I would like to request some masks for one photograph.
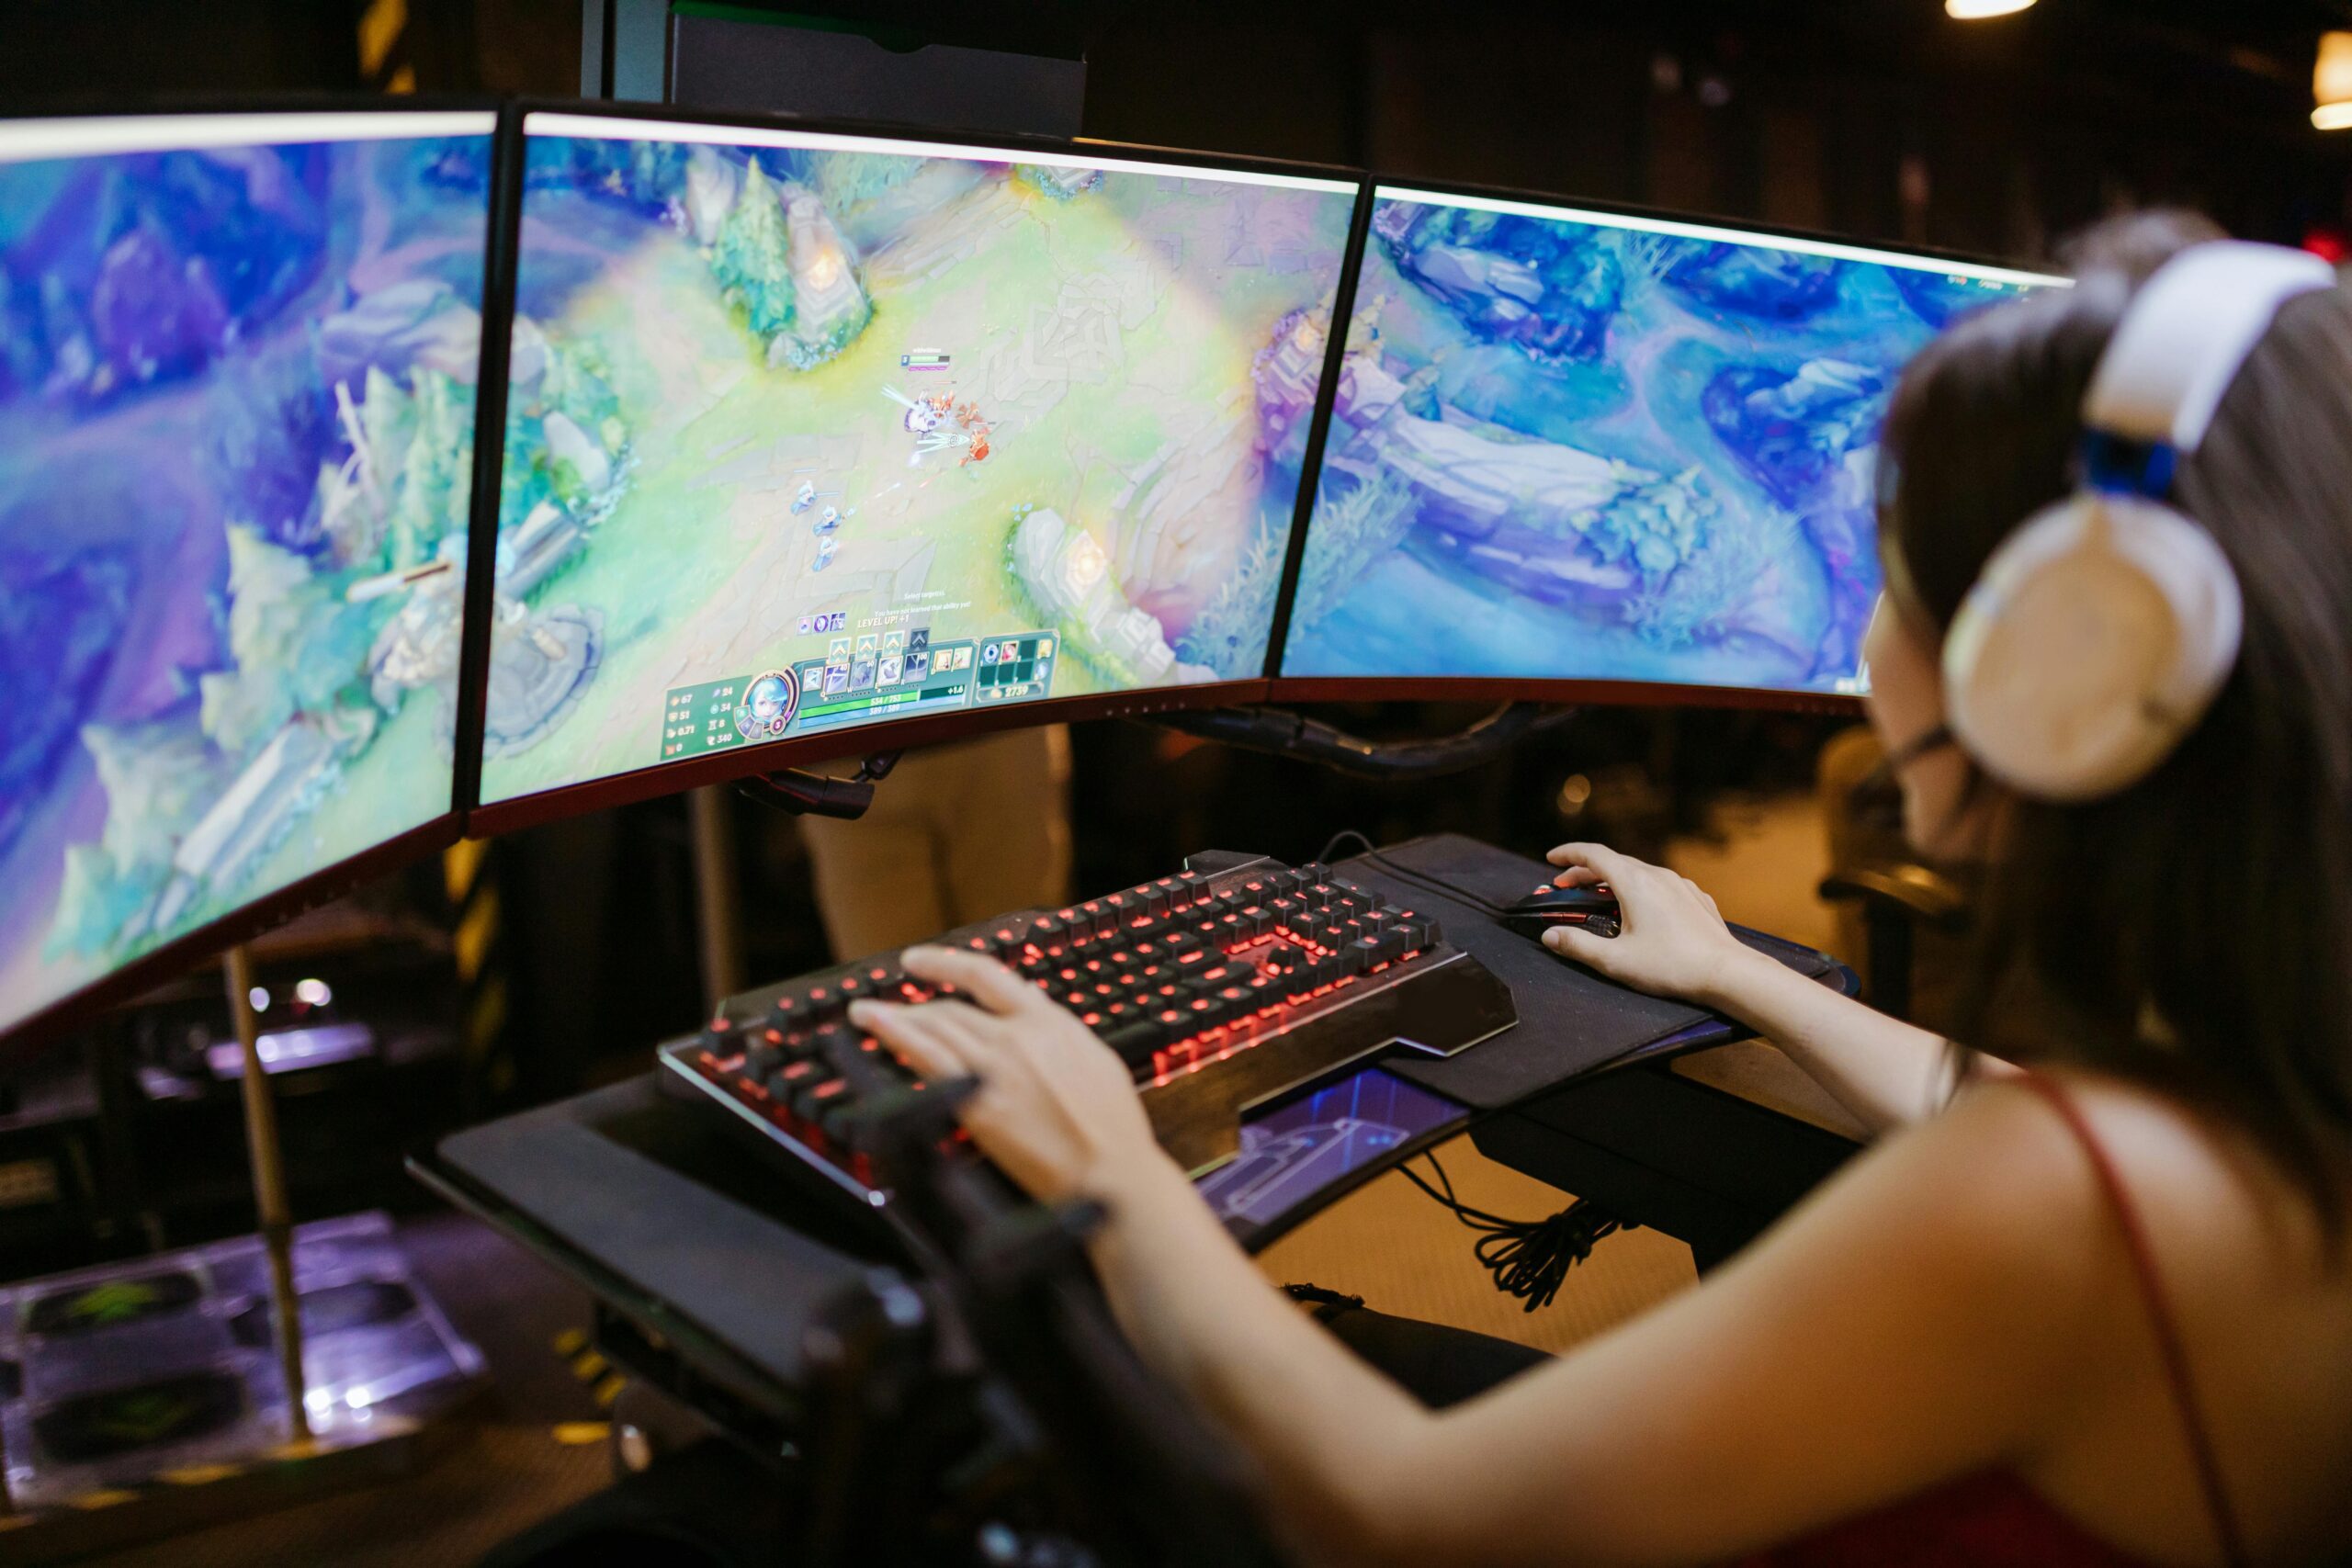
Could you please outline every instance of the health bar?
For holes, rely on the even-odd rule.
[[[957,694],[962,689],[960,683],[951,683],[919,691],[910,688],[838,700],[801,708],[803,722],[845,712],[868,710],[920,702],[930,702]]]
[[[935,370],[947,368],[950,364],[950,355],[943,353],[930,352],[916,352],[900,355],[902,367],[911,370]]]

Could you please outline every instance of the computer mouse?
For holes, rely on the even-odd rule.
[[[1616,937],[1620,929],[1619,901],[1605,884],[1562,887],[1547,885],[1509,907],[1497,918],[1508,928],[1540,942],[1544,931],[1555,926],[1579,926],[1603,937]]]

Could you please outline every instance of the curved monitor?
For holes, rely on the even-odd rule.
[[[515,305],[477,831],[826,756],[1055,718],[1259,696],[1323,356],[1300,346],[1332,309],[1360,185],[1292,170],[1061,144],[991,145],[705,120],[534,111],[526,114]]]
[[[1896,376],[1909,356],[1956,315],[2063,279],[2001,267],[1685,221],[1382,185],[1377,186],[1275,689],[1277,696],[1559,694],[1636,701],[1829,702],[1860,692],[1860,642],[1879,588],[1871,477],[1879,426]]]
[[[417,109],[28,120],[0,123],[0,1032],[66,1013],[261,927],[334,881],[454,838],[453,736],[494,114]]]

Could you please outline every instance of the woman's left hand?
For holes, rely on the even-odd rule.
[[[980,1085],[959,1115],[979,1149],[1031,1194],[1050,1202],[1079,1195],[1108,1199],[1136,1176],[1164,1163],[1127,1067],[1077,1018],[1008,968],[976,953],[919,946],[903,953],[904,968],[920,980],[956,987],[962,998],[910,1005],[861,1000],[851,1008],[852,1021],[882,1041],[926,1079],[974,1077]]]

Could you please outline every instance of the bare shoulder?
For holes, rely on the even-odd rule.
[[[2183,1435],[2188,1418],[2161,1358],[2152,1310],[2160,1304],[2178,1338],[2199,1416],[2218,1453],[2224,1487],[2261,1555],[2340,1549],[2352,1533],[2337,1482],[2352,1461],[2352,1266],[2344,1248],[2329,1248],[2312,1199],[2233,1122],[2137,1086],[2071,1075],[2060,1083],[2120,1179],[2130,1224],[2144,1236],[2154,1280],[2143,1281],[2115,1203],[2091,1185],[2093,1243],[2106,1325],[2095,1327],[2093,1373],[2032,1478],[2117,1540],[2200,1495]],[[2037,1112],[2088,1182],[2097,1183],[2091,1153],[2033,1089],[2009,1085],[1982,1092],[2011,1102],[1953,1108],[2011,1124],[2014,1137],[2033,1142],[2026,1123]],[[2202,1530],[2200,1510],[2168,1521],[2174,1530]]]
[[[1889,1139],[1872,1154],[1874,1197],[1891,1212],[1932,1216],[1935,1247],[1951,1258],[1952,1268],[2014,1283],[2078,1285],[2095,1270],[2087,1241],[2108,1228],[2106,1204],[2095,1172],[2079,1141],[2040,1093],[2019,1082],[1993,1082],[1965,1091],[1946,1112]]]
[[[1768,1242],[1725,1269],[1726,1278],[1812,1295],[1809,1311],[1839,1318],[1849,1332],[1894,1332],[1962,1373],[1988,1396],[1996,1383],[2019,1393],[2018,1416],[2033,1426],[2055,1388],[2094,1377],[2117,1317],[2132,1301],[2131,1278],[2107,1202],[2082,1145],[2038,1092],[2020,1084],[2000,1083],[1971,1089],[1942,1114],[1883,1139],[1792,1214]],[[1852,1289],[1867,1268],[1870,1289]]]
[[[2111,1080],[2070,1076],[2062,1085],[2120,1184],[2122,1211],[2102,1191],[2098,1196],[2100,1227],[2120,1247],[2126,1224],[2144,1235],[2157,1292],[2178,1318],[2191,1352],[2225,1366],[2248,1355],[2248,1347],[2300,1339],[2304,1351],[2352,1377],[2352,1238],[2333,1247],[2313,1198],[2245,1128],[2222,1113],[2188,1106],[2154,1090]],[[2077,1161],[2089,1172],[2093,1155],[2075,1139]],[[2132,1271],[2135,1305],[2145,1311],[2145,1290]]]
[[[2052,1079],[2080,1117],[2122,1186],[2124,1201],[2159,1255],[2187,1249],[2209,1266],[2227,1262],[2267,1277],[2326,1270],[2323,1234],[2314,1203],[2247,1130],[2222,1113],[2187,1104],[2154,1089],[2112,1079],[2070,1074]],[[2041,1095],[2017,1084],[1982,1092],[2009,1100],[2008,1116],[2038,1119],[2087,1175],[2095,1157]],[[2111,1201],[2100,1190],[2101,1217],[2109,1227],[2118,1224]]]
[[[2124,1224],[2099,1176],[2098,1150],[2118,1174],[2135,1224],[2147,1237],[2161,1278],[2177,1280],[2190,1331],[2289,1288],[2312,1286],[2316,1234],[2307,1206],[2295,1207],[2284,1179],[2239,1135],[2147,1089],[2071,1077],[2058,1086],[2093,1135],[2088,1145],[2042,1090],[2018,1080],[1995,1080],[1966,1090],[1945,1113],[1883,1141],[1789,1227],[1815,1258],[1860,1243],[1917,1280],[1925,1295],[1962,1314],[1983,1358],[2003,1358],[2047,1393],[2060,1381],[2079,1390],[2144,1371],[2145,1294]]]
[[[1953,1241],[2052,1282],[2063,1278],[2138,1314],[2145,1298],[2125,1226],[2143,1235],[2168,1295],[2265,1299],[2285,1289],[2324,1289],[2343,1267],[2328,1263],[2313,1204],[2244,1129],[2216,1113],[2198,1110],[2152,1089],[2109,1079],[2068,1075],[2050,1079],[2090,1136],[2087,1143],[2047,1094],[2020,1081],[1995,1081],[1972,1089],[1917,1134],[1916,1180],[1959,1182],[1973,1194],[1968,1213],[1996,1229],[1960,1232]],[[2120,1186],[2120,1210],[2099,1172],[2102,1161]]]

